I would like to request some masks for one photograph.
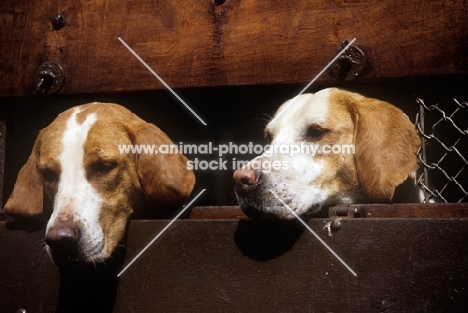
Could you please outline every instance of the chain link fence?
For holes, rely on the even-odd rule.
[[[431,201],[451,203],[456,202],[468,202],[468,103],[459,101],[455,99],[444,100],[434,104],[430,104],[422,98],[417,98],[416,101],[419,106],[419,112],[416,118],[416,126],[423,142],[418,154],[419,160],[422,170],[418,177],[418,183],[424,192],[426,204]]]

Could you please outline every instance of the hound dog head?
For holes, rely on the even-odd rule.
[[[417,157],[420,141],[414,126],[403,112],[389,103],[365,97],[361,95],[333,88],[323,90],[314,94],[305,94],[288,101],[280,107],[274,119],[265,129],[265,134],[271,145],[269,152],[255,158],[247,166],[234,172],[235,191],[240,205],[246,214],[253,217],[265,216],[273,216],[285,219],[293,218],[290,210],[283,205],[273,193],[277,195],[298,215],[318,211],[322,206],[339,203],[371,202],[388,202],[393,200],[396,187],[409,179],[413,179],[418,165]],[[271,150],[279,146],[295,146],[301,149],[282,150],[288,153],[280,153],[282,149]],[[276,162],[276,169],[271,167],[272,162]],[[263,166],[267,161],[270,166]],[[272,171],[265,171],[266,167]]]
[[[163,209],[179,207],[189,197],[195,181],[193,173],[186,168],[187,159],[182,154],[126,154],[120,152],[118,145],[163,144],[173,144],[167,135],[154,125],[147,123],[125,108],[115,104],[91,103],[69,109],[62,113],[47,127],[40,132],[27,163],[20,170],[12,193],[5,206],[5,213],[13,218],[40,215],[43,211],[43,192],[53,201],[53,211],[47,224],[45,239],[47,251],[56,263],[60,261],[94,263],[106,260],[112,253],[119,242],[123,238],[129,217],[138,207],[145,206]]]

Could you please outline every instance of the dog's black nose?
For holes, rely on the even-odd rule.
[[[50,228],[47,233],[45,237],[45,242],[54,252],[58,253],[71,254],[76,253],[78,243],[80,239],[80,231],[73,223],[69,222],[59,222]]]
[[[246,169],[239,169],[235,171],[233,175],[233,179],[235,184],[235,190],[239,193],[248,192],[251,187],[257,185],[261,182],[262,174],[263,176],[262,171],[258,170]]]

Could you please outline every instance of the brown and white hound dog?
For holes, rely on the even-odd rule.
[[[389,103],[335,88],[321,90],[314,94],[304,94],[288,101],[279,108],[273,120],[265,129],[265,135],[272,147],[291,146],[316,148],[305,152],[301,149],[299,153],[280,153],[281,149],[258,156],[245,167],[234,172],[235,190],[239,204],[247,215],[254,217],[270,216],[286,219],[293,219],[293,215],[274,194],[279,197],[298,215],[316,212],[324,206],[340,203],[373,202],[421,202],[421,192],[415,181],[418,164],[417,153],[421,142],[414,125],[402,111]],[[354,147],[353,153],[344,153],[340,147]],[[277,168],[271,169],[271,162],[276,162]],[[269,165],[264,167],[266,161]]]
[[[40,215],[43,211],[43,192],[53,201],[53,211],[47,224],[45,238],[47,251],[54,261],[97,263],[108,259],[124,235],[130,215],[141,207],[150,207],[156,209],[178,208],[187,200],[196,181],[193,172],[187,169],[187,159],[181,154],[130,154],[120,153],[118,145],[159,144],[173,144],[167,135],[154,125],[146,122],[127,109],[117,104],[90,103],[80,106],[74,107],[62,113],[48,126],[40,132],[27,162],[19,172],[13,191],[4,208],[6,214],[14,218]]]

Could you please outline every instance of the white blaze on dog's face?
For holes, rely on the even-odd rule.
[[[234,172],[235,189],[239,203],[246,214],[253,217],[268,216],[290,219],[295,216],[276,197],[272,191],[277,195],[298,215],[315,212],[325,205],[337,203],[351,203],[370,200],[383,201],[391,199],[395,186],[404,181],[417,166],[416,153],[419,146],[419,139],[409,119],[398,109],[387,103],[372,99],[368,99],[360,95],[335,89],[326,89],[314,94],[305,94],[287,101],[278,109],[275,119],[265,128],[265,134],[276,154],[271,151],[253,159],[245,168]],[[393,142],[403,141],[395,146],[401,155],[392,160],[394,153],[389,151],[389,136],[394,136]],[[276,162],[276,169],[271,169],[272,162]],[[403,129],[391,130],[399,126]]]
[[[59,175],[54,177],[46,177],[44,190],[54,198],[54,210],[47,225],[46,234],[54,227],[57,221],[74,223],[81,226],[78,230],[83,242],[81,246],[82,253],[90,259],[104,259],[108,256],[106,244],[103,234],[103,230],[100,224],[100,212],[104,199],[87,179],[87,175],[93,175],[93,173],[87,173],[84,165],[85,155],[84,147],[91,127],[97,121],[96,113],[91,113],[86,116],[84,121],[78,122],[77,114],[81,112],[77,109],[67,119],[61,140],[61,146],[56,165],[61,170],[53,170],[47,158],[55,153],[42,153],[38,163],[40,171],[49,175]],[[127,215],[131,214],[131,208],[127,206]],[[53,253],[48,245],[49,254]]]
[[[74,261],[93,263],[103,261],[110,256],[124,235],[129,217],[133,212],[141,207],[176,208],[183,204],[190,194],[194,184],[194,174],[186,168],[187,159],[182,154],[160,155],[143,155],[121,153],[117,145],[160,144],[172,144],[169,138],[154,125],[146,123],[128,110],[118,105],[93,103],[67,110],[58,116],[49,126],[42,130],[36,141],[31,156],[20,172],[12,194],[5,207],[5,212],[11,216],[33,216],[42,213],[42,190],[53,200],[53,210],[46,228],[46,236],[47,250],[56,263]]]

